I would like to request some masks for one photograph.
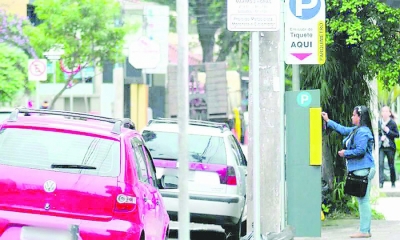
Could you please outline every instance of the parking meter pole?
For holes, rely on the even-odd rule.
[[[178,98],[175,100],[178,101],[178,113],[179,135],[179,154],[178,158],[179,164],[179,183],[179,203],[178,220],[179,224],[178,235],[178,240],[186,240],[190,239],[190,225],[189,200],[188,185],[187,181],[189,172],[189,165],[188,160],[189,156],[188,141],[189,110],[189,79],[188,81],[189,74],[188,55],[189,51],[188,46],[188,25],[189,21],[188,12],[189,4],[188,0],[177,0],[176,4],[177,14],[178,51],[178,76],[177,74]]]
[[[299,91],[300,89],[300,65],[293,64],[292,67],[292,91]]]
[[[259,32],[251,32],[251,39],[251,80],[253,85],[252,104],[252,108],[253,112],[251,125],[252,133],[253,169],[253,214],[254,240],[260,240],[261,233],[260,192],[261,188],[260,187],[260,84],[259,65],[260,67],[259,58]]]

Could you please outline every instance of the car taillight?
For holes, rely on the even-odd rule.
[[[221,184],[232,185],[234,186],[237,185],[237,180],[235,170],[232,166],[228,166],[226,174],[227,175],[223,177],[219,180],[221,180]]]
[[[116,200],[115,211],[124,212],[132,211],[135,209],[136,205],[136,197],[124,194],[119,194]]]

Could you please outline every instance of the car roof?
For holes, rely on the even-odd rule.
[[[94,120],[88,119],[89,120],[75,119],[67,118],[63,116],[43,115],[38,115],[24,116],[24,114],[19,114],[17,121],[11,121],[5,120],[3,123],[2,128],[13,127],[20,128],[29,127],[48,128],[81,132],[92,134],[114,139],[119,140],[127,133],[135,130],[122,127],[120,134],[116,134],[112,132],[114,124],[98,120]]]
[[[190,134],[202,135],[211,136],[216,136],[220,137],[225,135],[227,131],[221,131],[221,128],[206,126],[190,125],[189,123],[188,132]],[[169,132],[178,133],[179,131],[179,125],[175,123],[151,123],[150,125],[146,126],[142,131],[147,130],[159,132]]]

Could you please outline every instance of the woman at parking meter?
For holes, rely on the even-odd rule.
[[[343,126],[329,119],[328,114],[322,111],[322,116],[328,127],[336,131],[345,137],[343,141],[343,149],[338,152],[338,155],[345,158],[348,172],[357,176],[364,177],[368,180],[366,186],[365,195],[362,197],[357,197],[359,207],[360,219],[360,228],[358,232],[350,236],[352,238],[367,238],[371,237],[371,219],[372,215],[371,211],[370,198],[371,181],[375,174],[375,167],[372,153],[374,142],[374,137],[372,133],[372,128],[369,108],[365,106],[358,106],[353,109],[351,120],[354,126],[348,127]]]

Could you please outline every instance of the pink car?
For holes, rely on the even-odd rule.
[[[7,120],[0,124],[0,240],[38,239],[43,240],[154,240],[163,240],[168,238],[169,226],[169,218],[162,198],[158,190],[161,181],[157,180],[153,160],[141,137],[130,120],[123,120],[72,112],[28,109],[15,109]],[[65,118],[47,117],[51,115],[64,117]],[[97,121],[85,121],[88,119]]]

